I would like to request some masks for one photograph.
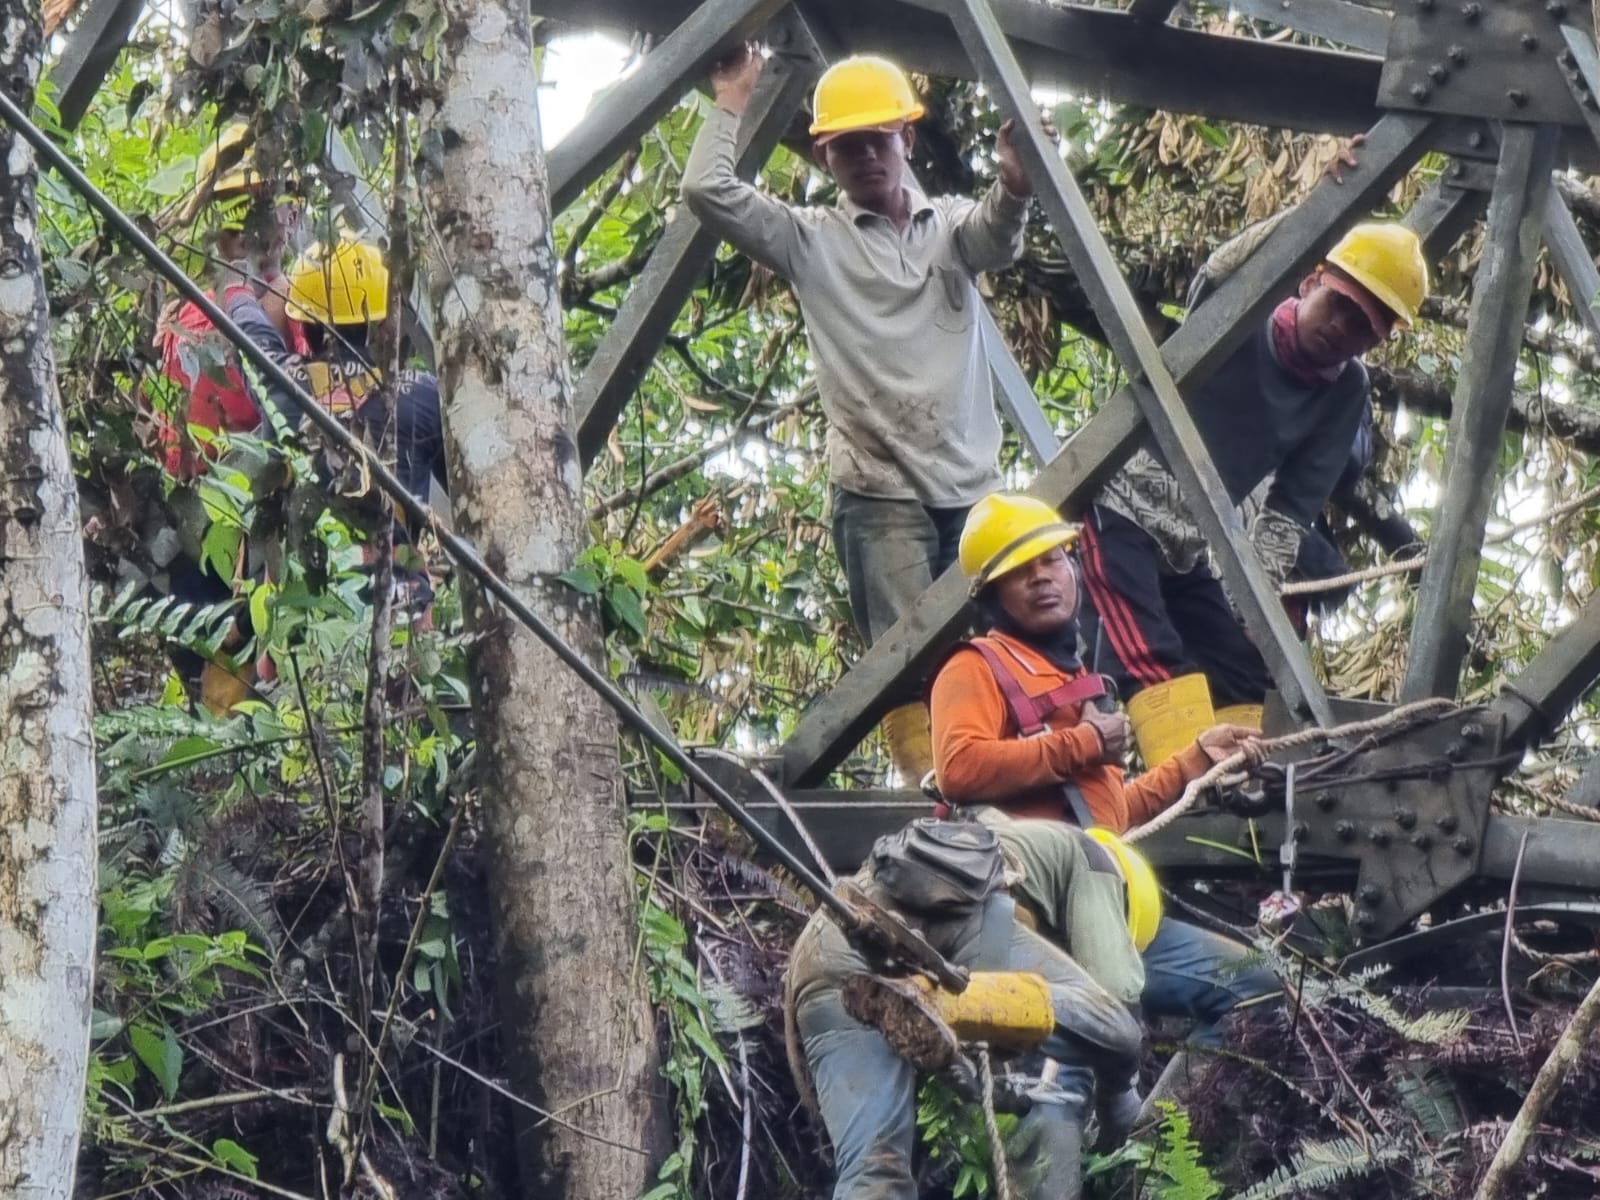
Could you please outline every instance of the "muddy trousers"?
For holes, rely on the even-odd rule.
[[[918,1200],[913,1171],[913,1155],[916,1139],[916,1070],[894,1053],[879,1032],[854,1020],[844,1009],[837,986],[813,990],[798,1006],[796,1022],[821,1112],[835,1151],[838,1174],[833,1200]],[[1122,1094],[1131,1087],[1138,1064],[1142,1030],[1127,1009],[1092,981],[1071,959],[1020,924],[1012,930],[1008,967],[1040,974],[1048,981],[1058,1025],[1040,1051],[1051,1059],[1091,1070],[1101,1092]],[[1052,1104],[1039,1103],[1015,1140],[1033,1156],[1016,1168],[1051,1190],[1019,1193],[1037,1200],[1054,1200],[1077,1195],[1064,1184],[1078,1177],[1076,1149],[1090,1098],[1063,1088]]]

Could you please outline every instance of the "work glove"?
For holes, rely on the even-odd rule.
[[[1126,755],[1131,734],[1131,724],[1126,715],[1120,712],[1104,712],[1094,707],[1085,705],[1081,718],[1082,722],[1092,727],[1099,736],[1102,747],[1100,762],[1112,765],[1121,765]]]

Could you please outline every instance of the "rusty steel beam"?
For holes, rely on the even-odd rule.
[[[1498,479],[1498,460],[1509,411],[1543,225],[1545,196],[1550,190],[1556,135],[1552,127],[1507,125],[1502,138],[1500,168],[1490,202],[1484,256],[1475,276],[1466,347],[1457,383],[1448,438],[1445,494],[1429,530],[1430,550],[1420,586],[1403,689],[1405,699],[1455,695],[1465,654],[1487,515]]]
[[[786,5],[789,0],[709,0],[693,9],[665,41],[645,55],[638,68],[603,91],[582,121],[546,154],[552,213],[560,213],[631,144],[676,105],[693,80],[703,76],[718,57],[758,31]]]
[[[1144,21],[1116,10],[1039,4],[1031,0],[994,0],[993,8],[1031,79],[1115,102],[1310,131],[1349,134],[1367,129],[1382,115],[1374,104],[1381,63],[1375,58],[1207,34]],[[803,12],[832,30],[849,52],[885,53],[910,70],[947,77],[977,76],[936,0],[804,0]],[[695,0],[531,0],[534,13],[579,25],[669,33],[695,8]]]
[[[67,129],[75,129],[85,114],[94,96],[109,73],[145,6],[143,0],[93,0],[84,10],[48,77],[55,88],[61,125]]]

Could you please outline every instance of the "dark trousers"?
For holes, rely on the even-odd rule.
[[[1198,671],[1207,676],[1215,705],[1260,704],[1273,683],[1262,658],[1233,611],[1220,582],[1204,560],[1186,574],[1163,572],[1161,553],[1152,538],[1135,523],[1099,504],[1090,509],[1081,531],[1080,558],[1086,595],[1085,616],[1091,669],[1114,676],[1125,699],[1145,687]]]
[[[438,392],[431,388],[403,386],[393,392],[392,414],[387,414],[384,393],[376,393],[357,410],[357,418],[374,442],[378,444],[386,415],[392,420],[394,469],[407,491],[424,504],[430,502],[430,477],[436,477],[448,491],[442,420]]]
[[[867,497],[834,486],[832,490],[834,545],[846,577],[852,614],[865,644],[870,645],[884,635],[911,607],[927,588],[956,561],[960,536],[969,509],[927,507],[917,501]],[[896,704],[917,700],[920,688],[914,681],[893,698]]]

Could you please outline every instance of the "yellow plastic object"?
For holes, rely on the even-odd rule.
[[[906,786],[917,787],[926,775],[934,769],[930,714],[927,706],[919,701],[897,707],[884,715],[882,725],[891,759]]]
[[[389,275],[380,250],[372,244],[346,240],[330,249],[318,243],[301,256],[290,269],[287,313],[292,319],[331,325],[356,325],[383,319],[387,313]]]
[[[1352,228],[1329,253],[1326,261],[1341,270],[1397,315],[1400,326],[1408,326],[1414,322],[1429,290],[1428,270],[1420,239],[1414,232],[1397,223],[1365,223]]]
[[[1063,520],[1054,508],[1033,497],[1020,494],[995,493],[981,499],[968,514],[959,543],[959,562],[975,593],[993,580],[1060,546],[1070,549],[1076,545],[1079,529]]]
[[[936,1013],[962,1042],[984,1042],[995,1048],[1021,1051],[1035,1048],[1052,1034],[1056,1021],[1048,984],[1041,975],[1022,972],[973,972],[966,990],[958,994],[943,990],[922,976],[913,981],[922,988]]]
[[[897,65],[882,57],[863,55],[841,60],[823,73],[815,88],[813,106],[814,119],[809,131],[814,137],[882,126],[919,119],[925,111],[905,74]]]
[[[250,685],[240,676],[213,662],[203,663],[200,683],[202,704],[212,716],[219,719],[226,718],[236,706],[250,695]]]
[[[1215,710],[1216,724],[1231,724],[1261,730],[1265,706],[1257,704],[1234,704]]]
[[[1153,871],[1146,859],[1109,829],[1097,827],[1086,830],[1087,836],[1106,848],[1114,860],[1125,884],[1127,895],[1127,920],[1130,935],[1136,948],[1142,953],[1154,939],[1162,917],[1163,908],[1160,890]]]
[[[200,156],[196,169],[196,188],[218,198],[259,187],[265,181],[253,168],[253,157],[247,141],[247,125],[243,122],[234,122],[225,128]]]
[[[1146,768],[1154,768],[1184,749],[1204,731],[1216,723],[1206,677],[1200,673],[1193,673],[1142,689],[1127,702],[1127,712]]]

